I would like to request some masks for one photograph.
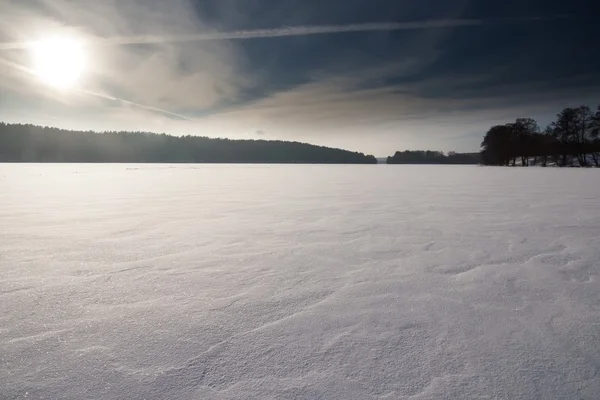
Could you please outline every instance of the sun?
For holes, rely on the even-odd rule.
[[[85,69],[85,56],[83,43],[75,38],[67,37],[53,37],[33,42],[30,46],[33,60],[33,68],[35,73],[41,81],[57,89],[64,90],[70,89],[77,85]]]

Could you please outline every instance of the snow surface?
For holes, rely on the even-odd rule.
[[[157,165],[0,165],[0,399],[600,399],[600,175],[596,169],[489,168],[473,166]]]

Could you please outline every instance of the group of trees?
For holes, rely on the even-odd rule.
[[[138,163],[336,163],[377,164],[374,156],[361,153],[295,142],[256,140],[234,140],[189,136],[177,137],[164,134],[157,134],[141,132],[110,132],[102,133],[75,131],[29,125],[0,123],[0,162],[115,162]]]
[[[520,118],[509,124],[493,126],[486,134],[482,143],[481,160],[482,164],[507,166],[523,165],[521,166],[537,165],[546,166],[550,164],[563,166],[600,166],[600,105],[595,112],[589,106],[581,106],[576,108],[566,108],[557,114],[557,119],[542,131],[535,120],[528,118]]]
[[[190,136],[177,137],[168,135],[142,132],[109,132],[101,133],[65,130],[31,125],[0,123],[0,162],[120,162],[143,163],[338,163],[373,164],[378,163],[374,156],[361,153],[296,142],[257,140],[235,140]],[[386,164],[450,164],[519,165],[593,166],[600,167],[600,105],[594,112],[588,105],[574,108],[566,108],[557,114],[557,119],[542,131],[536,121],[530,118],[520,118],[511,123],[491,127],[483,138],[481,153],[463,153],[431,151],[398,151],[386,160]]]
[[[389,164],[480,164],[480,158],[478,153],[463,153],[449,152],[448,154],[438,151],[426,151],[418,150],[416,151],[398,151],[392,156],[387,158],[386,163]]]

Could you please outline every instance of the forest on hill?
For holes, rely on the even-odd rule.
[[[557,114],[556,119],[542,130],[533,118],[519,118],[514,122],[491,127],[485,136],[481,145],[481,161],[483,165],[511,166],[546,166],[553,165],[563,167],[573,166],[586,167],[592,166],[600,167],[600,105],[595,112],[589,106],[584,105],[574,108],[566,108]]]
[[[0,123],[0,162],[83,162],[100,163],[104,162],[127,163],[301,163],[350,164],[377,164],[374,156],[356,152],[296,142],[257,140],[235,140],[190,136],[179,137],[163,134],[140,132],[110,132],[98,133],[90,131],[73,131],[32,125]]]

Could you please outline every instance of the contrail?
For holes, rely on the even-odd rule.
[[[32,69],[17,63],[1,58],[0,59],[0,64],[2,64],[28,74],[31,75],[35,75],[35,73]]]
[[[462,20],[440,20],[416,22],[392,23],[371,23],[344,25],[304,26],[287,27],[271,29],[245,30],[226,32],[203,33],[177,36],[159,36],[147,35],[131,37],[118,37],[106,39],[103,42],[118,44],[143,44],[166,43],[201,41],[228,40],[238,40],[262,38],[269,38],[326,34],[357,32],[392,31],[450,27],[457,27],[481,25],[484,21],[472,19],[464,19]]]
[[[225,32],[206,32],[194,34],[173,36],[151,35],[103,38],[96,38],[89,43],[93,44],[115,45],[138,44],[153,44],[187,42],[227,40],[244,40],[249,39],[328,34],[358,32],[392,31],[463,27],[476,26],[493,23],[530,22],[535,21],[542,21],[554,19],[568,18],[568,16],[560,15],[559,16],[514,18],[508,19],[453,19],[404,22],[368,23],[341,25],[301,26],[276,28],[272,29],[244,30]],[[0,50],[15,50],[28,48],[29,44],[24,42],[16,43],[0,43]]]
[[[172,112],[162,109],[142,104],[126,100],[112,96],[99,93],[83,89],[80,89],[80,91],[86,94],[94,96],[113,101],[115,101],[134,106],[140,108],[161,113],[179,118],[185,120],[192,121],[192,119],[183,115]]]

